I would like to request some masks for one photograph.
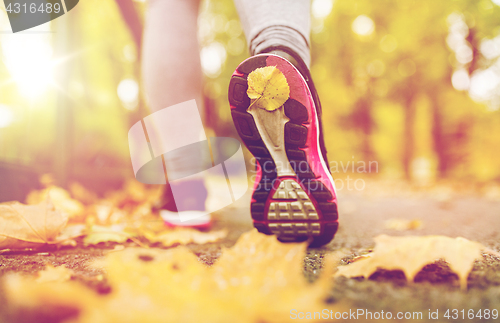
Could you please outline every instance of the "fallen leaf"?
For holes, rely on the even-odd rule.
[[[83,236],[87,228],[87,226],[83,224],[70,224],[65,227],[60,233],[57,238],[57,241],[59,245],[66,246],[73,246],[73,247],[77,246],[77,242],[74,239],[78,237]]]
[[[227,230],[223,230],[206,232],[201,232],[197,230],[189,228],[177,228],[171,231],[167,231],[155,236],[151,236],[147,237],[149,241],[153,243],[158,242],[167,247],[177,244],[185,245],[189,243],[202,244],[213,242],[217,241],[226,237],[227,235]]]
[[[57,238],[58,241],[68,239],[75,238],[83,235],[87,228],[85,224],[70,224],[63,228]]]
[[[61,322],[66,319],[77,317],[83,307],[97,306],[97,302],[101,301],[101,297],[97,297],[97,295],[94,291],[75,281],[54,281],[43,283],[37,283],[34,277],[17,274],[7,274],[4,278],[4,282],[8,284],[9,294],[9,308],[14,314],[14,309],[18,309],[17,313],[34,312],[43,314],[36,317],[39,322]],[[25,321],[25,319],[12,319],[11,322],[20,322]],[[49,312],[50,319],[44,320]],[[63,319],[54,319],[54,317],[59,318]]]
[[[410,220],[406,219],[398,219],[397,218],[393,219],[387,220],[384,224],[387,229],[390,229],[398,231],[415,230],[424,228],[423,227],[423,223],[421,220],[417,219]]]
[[[26,199],[26,204],[38,204],[50,198],[55,207],[64,213],[68,215],[70,219],[76,219],[83,215],[85,209],[82,203],[76,200],[72,199],[70,194],[65,190],[59,187],[55,186],[50,186],[42,190],[31,191],[28,195]]]
[[[259,108],[269,111],[273,111],[281,107],[287,100],[290,94],[290,89],[286,79],[282,72],[275,66],[265,66],[267,67],[257,68],[248,75],[248,85],[247,94],[249,98],[254,100],[250,106],[254,105]]]
[[[348,265],[339,267],[335,276],[358,277],[369,277],[380,268],[388,270],[402,270],[405,274],[407,280],[411,282],[420,270],[425,266],[434,262],[439,259],[444,259],[449,265],[451,270],[458,275],[462,289],[467,289],[467,278],[473,267],[475,260],[481,258],[481,250],[487,249],[484,246],[477,242],[470,241],[464,238],[452,238],[444,236],[415,236],[393,237],[385,235],[380,235],[375,238],[375,245],[374,252]]]
[[[103,226],[94,225],[87,234],[87,235],[84,239],[84,244],[89,245],[96,245],[102,242],[112,242],[123,243],[127,241],[131,236],[125,232],[125,225],[121,225]]]
[[[37,283],[56,282],[61,282],[68,281],[71,277],[73,275],[73,271],[63,266],[54,267],[48,264],[45,269],[46,270],[41,271],[38,273],[38,277],[36,280]]]
[[[151,185],[147,186],[141,183],[134,179],[127,181],[122,191],[122,198],[128,199],[138,203],[152,202],[158,200],[162,197],[163,191],[163,185]]]
[[[90,207],[91,212],[96,215],[96,219],[98,223],[102,224],[117,223],[122,222],[127,216],[126,212],[118,208],[110,203],[105,201],[100,202],[95,204]]]
[[[134,179],[128,181],[121,190],[109,192],[108,191],[106,199],[100,201],[95,204],[110,204],[117,208],[133,216],[136,215],[137,208],[145,209],[143,208],[146,206],[147,215],[151,213],[151,207],[158,204],[162,200],[164,187],[161,185],[146,185],[141,183]],[[139,213],[145,213],[142,209]]]
[[[166,250],[131,248],[107,254],[103,265],[112,291],[104,296],[88,292],[72,282],[48,284],[32,284],[28,279],[17,276],[6,276],[4,287],[7,300],[17,309],[45,307],[45,310],[66,308],[75,309],[80,316],[72,318],[72,322],[88,323],[101,322],[213,322],[217,323],[234,322],[279,322],[290,321],[290,310],[295,309],[299,312],[311,312],[326,309],[345,309],[340,305],[325,304],[323,300],[330,290],[334,259],[327,255],[321,276],[311,285],[302,274],[306,243],[296,243],[284,244],[277,241],[275,237],[263,235],[254,230],[243,235],[232,248],[226,249],[212,267],[205,266],[187,247],[179,247]]]
[[[97,219],[100,223],[105,223],[108,219],[110,215],[111,215],[114,208],[114,206],[113,205],[101,204],[95,204],[97,205],[93,205]]]
[[[18,202],[0,203],[0,249],[13,249],[33,247],[49,243],[57,243],[56,238],[61,231],[66,225],[67,221],[67,217],[57,210],[55,208],[50,200],[46,200],[36,205],[25,205]]]

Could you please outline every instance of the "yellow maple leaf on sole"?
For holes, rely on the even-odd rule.
[[[273,111],[279,108],[288,100],[290,93],[290,89],[286,79],[282,72],[275,66],[265,66],[267,67],[258,68],[251,72],[247,77],[248,85],[247,94],[249,98],[254,100],[249,108],[253,106],[269,111]]]

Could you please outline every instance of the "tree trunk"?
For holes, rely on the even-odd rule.
[[[406,180],[411,180],[411,164],[413,159],[414,145],[414,122],[416,110],[414,104],[413,100],[414,96],[411,92],[411,86],[407,92],[404,100],[405,104],[404,134],[402,162]]]
[[[431,105],[433,116],[432,132],[433,146],[435,153],[437,157],[437,178],[443,178],[446,176],[448,161],[447,163],[446,146],[444,139],[443,126],[443,118],[442,114],[440,110],[438,99],[433,91],[429,96],[431,103]]]

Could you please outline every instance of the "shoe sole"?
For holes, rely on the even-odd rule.
[[[337,203],[334,182],[319,148],[319,124],[316,107],[309,89],[303,77],[293,65],[285,59],[271,54],[262,54],[250,58],[241,63],[232,75],[229,87],[229,100],[232,118],[239,136],[256,160],[256,173],[251,205],[251,213],[254,225],[260,233],[277,235],[279,240],[285,242],[305,241],[312,238],[311,247],[317,247],[331,242],[338,228],[338,218]],[[290,87],[290,97],[283,106],[272,112],[253,107],[249,109],[250,101],[246,93],[248,87],[247,78],[252,71],[263,66],[276,66],[285,76]]]

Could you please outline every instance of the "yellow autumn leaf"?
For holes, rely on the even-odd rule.
[[[265,66],[267,67],[257,68],[248,75],[248,85],[247,94],[249,98],[254,100],[251,105],[269,111],[274,111],[283,105],[289,97],[290,93],[290,89],[286,79],[282,72],[275,66]]]
[[[73,271],[63,266],[54,267],[48,264],[44,270],[38,273],[38,278],[36,278],[36,282],[38,283],[57,282],[61,282],[68,281],[71,277],[73,275]]]
[[[57,238],[58,244],[62,246],[73,246],[73,247],[77,246],[77,241],[74,239],[84,235],[84,233],[87,229],[87,226],[84,224],[70,224],[65,227],[60,233]]]
[[[203,244],[217,241],[226,237],[227,235],[227,230],[223,230],[206,232],[201,232],[197,230],[189,228],[176,228],[176,229],[164,232],[159,234],[160,235],[147,236],[148,240],[153,243],[158,242],[167,247],[177,244],[182,244],[182,245],[190,243]]]
[[[63,229],[61,231],[58,237],[57,238],[58,241],[66,240],[76,238],[85,234],[87,227],[85,224],[69,224]]]
[[[54,206],[50,200],[45,200],[38,204],[34,205],[25,205],[18,202],[10,202],[0,204],[0,249],[14,249],[40,246],[41,244],[56,243],[56,238],[67,223],[67,216],[63,215],[60,211],[56,210]]]
[[[102,242],[113,242],[122,243],[127,241],[131,236],[125,232],[125,225],[120,225],[117,224],[109,226],[102,226],[96,225],[92,226],[86,237],[84,239],[84,245],[96,245]]]
[[[70,219],[74,219],[78,218],[83,215],[85,209],[82,203],[72,198],[68,192],[62,188],[55,186],[51,186],[44,189],[40,190],[31,191],[28,195],[26,199],[26,204],[38,204],[50,198],[55,207],[62,212],[68,215]]]
[[[434,262],[439,259],[444,259],[449,265],[451,270],[455,272],[459,277],[461,288],[466,290],[468,276],[472,269],[475,260],[481,258],[481,250],[487,249],[478,242],[470,241],[464,238],[452,238],[444,236],[415,236],[393,237],[385,235],[380,235],[375,238],[375,247],[373,253],[354,262],[348,265],[339,267],[338,272],[334,275],[338,276],[357,277],[363,276],[367,278],[379,269],[394,270],[403,270],[408,281],[412,281],[419,271],[425,266]]]
[[[331,305],[323,302],[331,287],[331,277],[336,259],[325,257],[323,271],[319,278],[312,284],[305,279],[302,272],[307,243],[282,244],[274,237],[261,234],[254,230],[242,235],[233,247],[224,250],[218,260],[210,267],[205,265],[186,247],[167,249],[154,249],[129,248],[106,255],[103,265],[111,291],[108,295],[89,294],[88,290],[72,281],[49,284],[33,284],[30,279],[14,275],[8,276],[4,281],[6,299],[13,308],[20,311],[27,308],[34,310],[42,308],[46,311],[53,309],[74,309],[79,315],[70,322],[88,323],[111,322],[212,322],[216,323],[277,322],[291,321],[290,312],[293,308],[300,312],[320,311],[324,309],[343,310],[342,304]]]

